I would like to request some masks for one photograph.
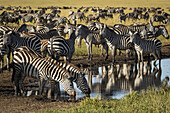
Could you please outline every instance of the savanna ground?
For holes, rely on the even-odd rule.
[[[82,102],[76,101],[78,102],[68,102],[63,100],[52,102],[48,99],[43,99],[39,100],[36,96],[22,97],[24,96],[15,97],[14,94],[13,84],[11,82],[12,69],[10,73],[7,70],[0,74],[0,112],[4,113],[25,112],[41,112],[39,111],[48,112],[62,112],[60,111],[54,111],[57,110],[66,110],[66,112],[69,112],[68,108],[75,108],[84,103],[84,101]],[[69,0],[21,0],[23,1],[17,0],[0,0],[1,5],[8,6],[10,5],[15,6],[30,6],[35,8],[37,6],[74,6],[78,7],[85,6],[95,6],[104,7],[109,6],[120,7],[124,6],[125,7],[160,7],[165,8],[165,10],[169,13],[167,8],[170,6],[170,1],[168,0],[103,0]],[[94,57],[92,62],[88,61],[87,58],[86,46],[83,42],[82,48],[80,49],[77,48],[73,57],[72,63],[78,66],[82,64],[85,66],[91,65],[92,66],[97,66],[106,64],[111,63],[111,58],[110,58],[106,61],[102,60],[104,58],[99,55],[100,51],[100,49],[96,47],[94,47]],[[165,58],[170,58],[170,40],[165,40],[162,36],[158,38],[163,42],[162,53],[162,57]],[[80,110],[76,110],[72,112],[81,112],[85,111],[90,112],[89,108],[95,107],[91,104],[98,106],[98,104],[92,101],[88,101],[88,106],[85,107]],[[114,106],[121,106],[121,103],[116,103],[117,105],[113,105],[105,104],[107,105],[101,107],[100,109],[105,110],[105,108],[107,108],[105,112],[109,109]],[[106,20],[101,20],[105,23],[113,25],[119,22],[115,19],[113,21],[109,20],[105,21]],[[124,61],[125,59],[125,55],[120,55],[122,56],[116,56],[116,60],[117,62]],[[31,79],[32,80],[26,80],[24,84],[28,87],[32,87],[30,83],[35,81]],[[154,107],[158,107],[156,112],[160,112],[158,105],[159,106],[164,105],[164,104],[157,102],[156,106],[150,106],[154,108]],[[161,112],[166,112],[170,111],[170,110],[169,106],[163,106],[166,110]],[[131,112],[137,112],[141,110],[137,110],[137,106],[134,105],[134,110],[131,110]],[[161,98],[166,99],[166,96],[170,97],[169,95],[170,93],[166,94],[166,92],[164,97],[158,96]],[[64,12],[60,15],[68,15],[68,9],[67,11],[62,11]],[[166,27],[170,33],[170,26],[169,23]],[[133,100],[133,97],[132,100],[127,100],[129,101],[136,100],[135,96]],[[154,98],[152,100],[156,99],[160,99],[156,97],[152,97]],[[129,104],[133,105],[133,102],[129,103]],[[125,23],[128,24],[132,24],[129,22]],[[129,61],[134,61],[133,58]],[[107,111],[110,112],[115,112],[114,111],[110,110],[112,111]],[[142,109],[143,108],[144,110],[144,106],[140,108]],[[126,111],[121,111],[124,112],[128,112],[128,110]],[[119,100],[113,100],[117,102]],[[106,101],[100,101],[102,102],[100,103],[104,102]],[[98,111],[94,111],[92,112],[96,112]],[[49,110],[52,109],[54,110]],[[151,112],[153,111],[148,111]]]

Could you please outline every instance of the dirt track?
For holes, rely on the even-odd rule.
[[[24,97],[15,97],[14,95],[14,91],[13,86],[11,82],[11,78],[12,72],[13,71],[9,72],[7,70],[0,74],[0,113],[8,113],[13,112],[11,113],[18,112],[29,112],[40,111],[47,108],[61,109],[65,109],[69,108],[69,105],[75,105],[79,103],[77,102],[72,102],[58,101],[52,102],[48,99],[43,99],[39,100],[36,96]],[[109,56],[109,60],[105,61],[104,62],[103,58],[98,55],[94,55],[94,58],[92,62],[91,62],[87,60],[87,56],[84,56],[74,57],[72,63],[73,63],[78,66],[80,66],[80,64],[83,64],[83,66],[89,66],[89,65],[93,66],[97,66],[106,64],[111,63],[111,60]],[[170,58],[170,45],[166,45],[162,47],[162,58]],[[125,55],[120,55],[122,56],[116,56],[116,62],[125,61]],[[29,85],[29,81],[27,79],[25,82],[25,85]],[[134,61],[133,58],[129,61]]]

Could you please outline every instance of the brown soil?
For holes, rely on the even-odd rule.
[[[75,106],[80,103],[78,102],[70,102],[63,100],[59,100],[52,102],[48,99],[40,99],[36,98],[39,96],[28,96],[30,97],[22,96],[17,96],[19,97],[14,96],[14,92],[13,85],[11,82],[11,79],[12,71],[10,72],[9,73],[6,69],[4,72],[0,74],[0,113],[8,113],[13,112],[11,113],[18,112],[29,112],[40,111],[48,108],[49,109],[67,109],[71,105]],[[101,57],[98,55],[94,55],[93,59],[91,62],[87,60],[87,56],[83,56],[75,57],[73,58],[72,63],[78,66],[80,66],[80,64],[83,64],[83,66],[93,66],[106,65],[110,63],[111,63],[111,57],[106,61],[103,60],[103,57]],[[166,45],[162,47],[162,58],[170,58],[170,45]],[[127,61],[129,62],[134,61],[134,58],[128,59],[128,61],[125,57],[125,55],[120,55],[122,56],[116,56],[116,62],[122,62]],[[29,83],[29,82],[27,79],[24,83],[26,87],[27,86],[32,87]]]

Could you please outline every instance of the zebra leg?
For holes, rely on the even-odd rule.
[[[101,46],[105,49],[105,53],[106,55],[105,60],[109,59],[108,58],[108,46],[106,42],[104,45]]]
[[[161,50],[156,50],[156,53],[159,59],[159,66],[161,66]]]
[[[88,61],[90,58],[90,45],[86,43],[88,54]]]
[[[93,56],[92,51],[92,43],[90,43],[89,47],[90,45],[90,59],[91,61]]]
[[[20,94],[19,81],[19,75],[22,75],[19,73],[19,74],[18,73],[16,77],[16,72],[14,75],[14,84],[15,96],[19,96]]]
[[[137,52],[138,62],[138,70],[140,70],[140,52]]]
[[[24,91],[23,81],[25,77],[23,76],[25,75],[21,74],[21,79],[19,81],[19,86],[21,93],[22,96],[25,96],[26,94]]]
[[[4,64],[3,60],[3,56],[0,56],[1,67],[0,72],[3,73],[3,62]]]
[[[140,55],[141,55],[142,67],[141,65],[142,69],[142,76],[143,74],[144,65],[143,56],[143,50]]]
[[[57,92],[57,99],[59,97],[61,93],[60,94],[60,89],[59,82],[57,82],[54,80],[50,80],[51,90],[51,100],[54,100],[55,92]]]
[[[47,81],[42,78],[40,78],[39,87],[39,95],[41,96],[42,95],[44,91],[44,87],[46,83],[46,82]]]
[[[112,51],[112,58],[113,56],[112,62],[115,63],[115,60],[116,48],[114,45],[111,51]]]
[[[10,72],[10,51],[7,55],[7,68]]]
[[[104,56],[103,51],[104,46],[103,48],[104,45],[101,45],[101,55]]]
[[[158,58],[157,57],[155,52],[153,52],[152,55],[153,55],[155,59],[154,62],[154,66],[156,66],[156,62]]]

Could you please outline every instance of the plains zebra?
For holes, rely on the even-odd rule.
[[[149,32],[147,38],[147,39],[150,38],[155,38],[161,36],[159,35],[163,35],[164,38],[169,39],[169,36],[168,31],[164,25],[157,25],[159,26],[154,26],[155,28],[155,33],[154,34]]]
[[[108,58],[108,47],[106,42],[105,39],[103,39],[99,33],[100,32],[93,32],[88,29],[89,28],[84,25],[81,25],[80,23],[76,29],[76,36],[80,36],[83,37],[84,40],[86,44],[88,53],[88,59],[90,59],[91,61],[92,57],[92,44],[93,44],[97,45],[102,44],[103,48],[104,47],[106,55],[105,60],[109,59]]]
[[[102,35],[102,37],[106,40],[107,44],[109,47],[110,48],[113,59],[112,59],[114,63],[115,61],[116,49],[123,50],[129,49],[130,47],[129,48],[129,43],[130,37],[128,36],[123,35],[119,35],[112,29],[110,29],[104,24],[103,28],[102,26],[100,30],[100,35]]]
[[[136,32],[136,31],[142,35],[140,36],[147,37],[147,33],[150,32],[154,34],[155,33],[155,29],[152,23],[150,23],[146,24],[138,25],[138,24],[126,26],[126,25],[119,24],[115,24],[114,27],[107,26],[112,29],[113,29],[118,33],[116,34],[125,35],[129,35],[129,31],[131,31]]]
[[[34,54],[34,51],[29,49],[29,51],[28,52],[27,47],[20,47],[14,51],[14,56],[13,60],[14,64],[14,69],[12,77],[12,82],[13,80],[15,85],[14,87],[15,91],[15,95],[22,94],[24,94],[23,87],[23,81],[25,78],[27,76],[35,78],[40,79],[40,85],[39,90],[40,94],[42,94],[45,83],[45,81],[50,80],[54,80],[60,82],[63,86],[63,88],[69,95],[74,96],[76,95],[74,88],[73,90],[73,85],[71,81],[72,77],[65,69],[58,65],[55,65],[42,58],[38,57]]]
[[[13,30],[14,28],[10,26],[0,26],[0,30],[1,34],[5,34],[5,33]]]
[[[155,38],[146,40],[147,39],[141,39],[139,34],[136,32],[133,34],[132,32],[128,33],[130,34],[130,41],[128,41],[134,43],[134,47],[138,56],[139,69],[140,67],[140,60],[142,60],[142,69],[143,67],[143,59],[144,53],[148,53],[154,56],[155,58],[154,65],[157,65],[155,64],[158,58],[159,58],[159,66],[161,63],[161,45],[162,45],[161,41]]]
[[[73,78],[72,81],[76,83],[78,89],[79,88],[84,94],[85,92],[86,96],[91,96],[89,95],[90,93],[91,92],[86,80],[84,73],[80,70],[81,69],[76,66],[70,63],[66,62],[61,62],[63,61],[57,62],[55,61],[57,60],[54,60],[48,57],[49,58],[44,58],[47,59],[49,61],[54,63],[55,64],[59,65],[65,69],[70,73],[68,74],[71,74]]]
[[[48,61],[54,64],[59,65],[65,69],[70,73],[68,74],[71,74],[73,78],[72,81],[76,83],[78,88],[84,93],[87,95],[85,96],[89,96],[90,92],[90,90],[87,84],[87,82],[85,78],[84,72],[81,71],[80,68],[79,68],[76,66],[70,63],[66,62],[61,62],[63,61],[58,62],[55,60],[49,57],[47,57],[43,58],[47,61]],[[34,55],[38,56],[36,57],[41,57],[42,59],[42,56],[38,53],[35,51],[34,50]],[[33,51],[33,50],[27,47],[23,47],[26,49],[28,50],[26,51]]]
[[[56,30],[60,36],[66,37],[66,33],[64,32],[65,26],[60,24],[60,25],[55,26],[53,29],[57,29]]]
[[[3,48],[7,48],[8,50],[8,48],[13,49],[10,51],[13,51],[19,47],[22,46],[27,46],[31,48],[40,53],[41,44],[40,39],[36,36],[32,36],[32,35],[24,37],[20,37],[20,34],[16,32],[14,32],[12,31],[8,33],[3,36]]]
[[[68,56],[68,58],[69,56],[68,61],[71,62],[71,59],[73,54],[75,50],[75,46],[74,48],[76,36],[75,35],[75,30],[72,30],[72,33],[70,33],[71,35],[69,39],[64,39],[63,37],[59,36],[54,36],[51,38],[50,39],[48,42],[48,46],[47,46],[49,54],[51,54],[49,55],[53,57],[51,58],[54,58],[54,54],[56,54],[56,60],[58,61],[61,55],[62,56],[66,56],[64,57]]]

